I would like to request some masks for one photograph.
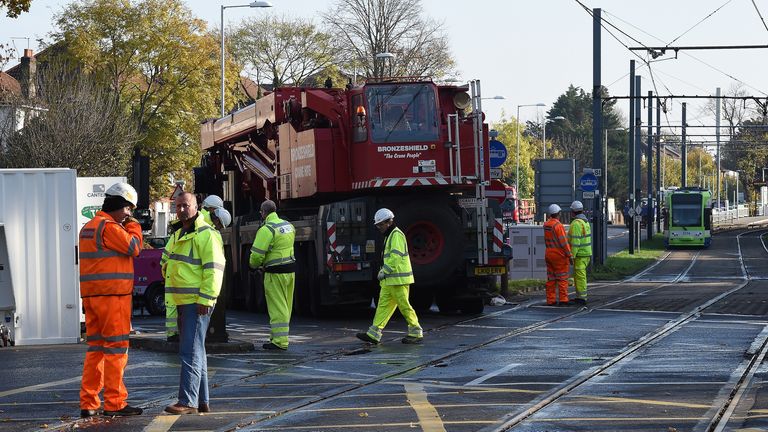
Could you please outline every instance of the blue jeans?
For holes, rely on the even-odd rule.
[[[179,352],[181,363],[181,371],[179,393],[179,403],[186,406],[198,408],[199,403],[209,403],[207,367],[207,358],[205,348],[205,338],[209,323],[211,314],[198,315],[196,303],[187,305],[178,305],[180,344]]]

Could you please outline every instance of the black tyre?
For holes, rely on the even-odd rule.
[[[145,293],[144,301],[147,309],[152,316],[165,316],[166,311],[165,302],[164,284],[160,282],[155,282],[148,287]]]
[[[409,295],[409,301],[411,305],[415,310],[420,311],[425,311],[430,309],[433,303],[434,297],[433,290],[425,287],[421,289],[411,289]]]
[[[401,228],[407,237],[410,259],[413,267],[416,286],[414,291],[419,291],[425,287],[434,287],[452,279],[463,261],[464,243],[464,238],[459,217],[450,206],[447,200],[431,199],[433,200],[411,200],[400,206],[395,213],[397,225]],[[426,293],[414,292],[415,296],[426,296]]]

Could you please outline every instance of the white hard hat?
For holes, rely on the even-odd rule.
[[[394,213],[390,210],[386,208],[382,208],[376,211],[374,218],[374,223],[375,225],[390,219],[394,219]]]
[[[215,195],[210,195],[204,199],[203,203],[203,207],[212,207],[216,209],[219,208],[223,208],[224,204],[222,199],[219,196]]]
[[[557,214],[561,212],[561,208],[559,205],[555,204],[551,204],[548,208],[547,210],[547,214],[550,215],[552,215]]]
[[[111,186],[106,190],[105,194],[111,196],[116,196],[121,197],[132,204],[136,208],[137,204],[138,195],[135,189],[130,185],[126,183],[117,183]]]
[[[231,214],[224,207],[214,209],[213,215],[218,219],[219,219],[223,227],[227,227],[231,224],[232,220]]]
[[[570,207],[572,211],[582,211],[584,210],[584,206],[583,205],[580,201],[576,200],[575,202],[574,200]]]

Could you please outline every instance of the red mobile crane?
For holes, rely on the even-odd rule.
[[[328,306],[353,305],[368,306],[378,290],[377,273],[381,263],[382,237],[372,225],[373,214],[380,206],[392,209],[396,216],[396,224],[405,232],[416,281],[410,292],[413,307],[428,308],[435,299],[441,310],[480,313],[483,309],[483,295],[491,288],[496,275],[504,274],[512,251],[504,244],[500,205],[484,196],[489,176],[488,129],[481,114],[479,81],[463,86],[440,85],[423,78],[384,79],[345,89],[281,87],[246,107],[222,118],[205,121],[201,127],[202,166],[195,171],[195,192],[220,194],[231,208],[236,222],[223,233],[229,256],[225,286],[229,304],[244,304],[250,309],[264,309],[263,290],[257,277],[248,271],[249,249],[259,225],[258,207],[265,198],[277,201],[280,216],[291,221],[297,229],[295,252],[298,264],[295,305],[301,312],[317,313]]]

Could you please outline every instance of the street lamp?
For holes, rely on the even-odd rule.
[[[220,97],[221,101],[220,112],[220,116],[224,118],[225,112],[225,44],[224,13],[225,9],[234,8],[241,8],[245,7],[254,8],[265,8],[272,7],[271,3],[267,1],[255,1],[244,5],[233,5],[229,6],[221,5],[221,28],[220,26],[221,33],[220,37],[221,41],[221,50],[220,54],[221,62],[221,93]],[[258,85],[261,83],[255,83]]]
[[[517,105],[516,128],[516,166],[515,187],[519,198],[520,194],[519,175],[520,153],[520,107],[543,107],[547,105],[543,103],[538,103],[536,104],[527,104]]]
[[[388,52],[381,52],[383,53],[379,53],[375,54],[375,58],[381,61],[382,71],[382,78],[384,75],[384,65],[386,60],[389,60],[389,70],[390,68],[389,74],[391,77],[392,73],[392,62],[395,57],[396,57],[395,54]]]
[[[565,117],[561,116],[555,116],[557,117],[549,118],[550,119],[545,118],[543,123],[542,138],[543,152],[542,159],[546,159],[546,125],[549,123],[554,121],[565,120]]]
[[[502,95],[498,95],[491,97],[486,97],[480,99],[482,100],[505,100],[506,98]]]

